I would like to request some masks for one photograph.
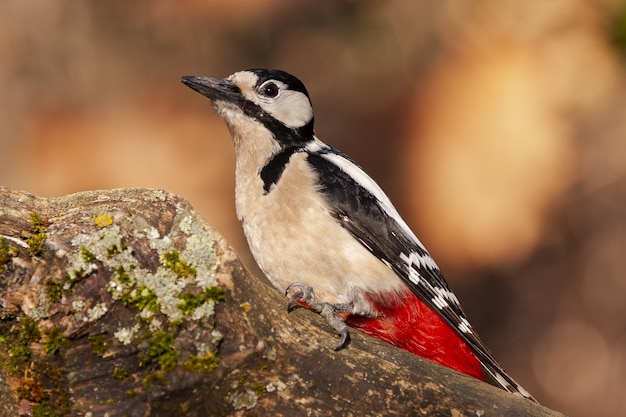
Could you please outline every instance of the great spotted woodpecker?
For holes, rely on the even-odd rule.
[[[181,82],[211,99],[218,114],[227,124],[233,139],[236,156],[236,210],[254,258],[271,283],[290,297],[288,307],[303,306],[324,316],[341,338],[338,348],[344,347],[348,337],[347,325],[410,352],[530,399],[534,400],[530,394],[505,373],[473,329],[435,262],[378,185],[352,159],[315,137],[312,105],[306,87],[295,77],[279,70],[253,69],[235,73],[224,79],[184,76]]]

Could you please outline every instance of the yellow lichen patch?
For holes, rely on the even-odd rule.
[[[245,303],[241,303],[240,305],[247,314],[251,309],[251,307],[249,303],[247,302],[243,302]]]
[[[93,222],[99,227],[102,228],[110,225],[114,222],[113,221],[112,217],[106,213],[102,213],[98,215],[97,215],[93,218]]]

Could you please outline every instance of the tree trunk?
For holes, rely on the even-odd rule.
[[[160,190],[130,189],[86,192],[59,198],[45,199],[0,187],[0,416],[112,416],[418,416],[429,415],[462,416],[558,416],[555,412],[353,331],[350,345],[339,353],[332,350],[338,341],[320,317],[302,309],[287,315],[286,298],[248,273],[223,239],[183,199]]]

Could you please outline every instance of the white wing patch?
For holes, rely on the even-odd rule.
[[[407,263],[410,267],[414,265],[419,268],[429,268],[433,270],[438,270],[439,268],[432,257],[428,255],[420,255],[414,252],[407,255],[401,252],[400,258]]]
[[[380,205],[389,217],[393,218],[406,234],[412,239],[426,252],[424,245],[419,240],[401,217],[387,196],[376,182],[370,177],[357,165],[338,154],[332,153],[322,153],[321,156],[335,165],[345,172],[361,186],[377,199],[380,203]]]
[[[326,149],[330,149],[330,146],[329,146],[320,140],[316,137],[314,137],[314,139],[308,143],[307,144],[304,149],[308,152],[311,153],[316,153],[322,150]]]
[[[409,275],[408,276],[409,280],[417,286],[421,278],[417,268],[429,268],[433,270],[438,270],[438,267],[434,260],[428,255],[421,255],[417,253],[413,252],[407,256],[405,253],[400,253],[400,259],[407,263]]]
[[[447,289],[442,287],[437,286],[433,286],[432,289],[434,293],[436,293],[432,300],[435,305],[442,309],[447,308],[451,305],[455,306],[460,308],[460,304],[457,298],[454,293]],[[462,325],[464,318],[465,317],[459,316],[461,320],[459,327]],[[469,325],[466,319],[465,322]]]
[[[461,320],[458,327],[463,333],[472,333],[473,331],[471,327],[471,325],[465,317],[461,317]]]
[[[423,255],[413,252],[408,255],[401,252],[400,259],[407,263],[409,273],[408,277],[410,281],[417,285],[422,278],[419,273],[419,269],[424,269],[439,270],[438,266],[432,258],[427,254]],[[429,285],[435,294],[431,300],[436,307],[440,309],[444,309],[450,307],[450,305],[460,308],[460,303],[455,294],[446,288],[438,286],[434,286],[430,283],[426,285]],[[472,333],[471,326],[463,316],[459,316],[460,320],[458,324],[460,330],[464,333]]]
[[[377,184],[361,169],[355,164],[336,153],[324,153],[320,155],[335,165],[345,172],[362,187],[372,194],[381,204],[386,213],[400,223],[403,223],[395,208],[387,196]],[[406,231],[412,235],[414,235],[407,226]]]
[[[449,305],[445,299],[440,295],[438,295],[432,298],[432,300],[433,304],[438,308],[442,310],[445,308],[447,308]]]

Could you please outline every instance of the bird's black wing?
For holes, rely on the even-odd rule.
[[[332,211],[338,222],[375,256],[395,271],[412,291],[443,318],[475,352],[485,369],[495,382],[507,391],[516,393],[528,398],[533,398],[499,366],[486,346],[480,339],[467,319],[456,297],[449,287],[438,267],[422,244],[408,227],[379,186],[357,165],[346,156],[333,148],[325,148],[317,152],[309,153],[308,160],[317,173],[320,189],[327,197]]]

